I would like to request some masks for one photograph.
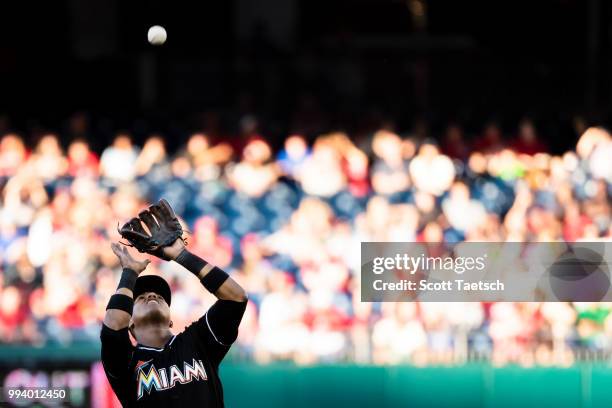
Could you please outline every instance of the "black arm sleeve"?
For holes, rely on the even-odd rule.
[[[199,278],[199,275],[202,269],[209,264],[204,260],[198,256],[190,252],[186,249],[182,249],[184,250],[176,257],[175,261],[187,269],[192,273]],[[201,284],[211,293],[215,293],[219,288],[229,277],[229,275],[218,267],[213,267],[204,277],[200,279]]]
[[[202,317],[187,328],[186,332],[195,333],[198,340],[204,343],[212,361],[217,366],[229,350],[232,343],[236,340],[238,333],[238,328],[247,306],[247,301],[239,302],[228,300],[217,300]]]
[[[129,373],[129,367],[134,349],[130,340],[127,327],[119,330],[114,330],[103,324],[100,335],[101,341],[101,359],[105,373],[111,385],[119,400],[123,403],[126,399],[128,395]]]

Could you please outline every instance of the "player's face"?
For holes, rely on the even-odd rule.
[[[161,295],[153,292],[145,292],[137,297],[134,301],[132,319],[135,325],[149,324],[153,323],[157,324],[162,323],[169,323],[170,319],[170,309],[168,305]]]

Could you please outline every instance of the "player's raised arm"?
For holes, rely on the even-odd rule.
[[[138,275],[145,270],[150,261],[146,260],[140,261],[134,259],[125,248],[115,243],[110,245],[114,253],[118,257],[123,270],[117,290],[111,297],[108,303],[100,335],[101,343],[101,359],[105,373],[113,389],[124,406],[129,398],[129,364],[133,349],[128,332],[128,326],[130,322],[133,308],[133,291]]]
[[[174,260],[198,277],[203,286],[211,293],[221,300],[229,300],[237,302],[247,302],[247,295],[245,290],[225,272],[219,268],[213,265],[208,263],[203,259],[187,250],[182,240],[178,239],[171,246],[164,248],[165,255]]]
[[[224,271],[219,268],[208,263],[203,259],[187,250],[182,240],[177,240],[173,245],[164,249],[165,253],[171,258],[198,277],[203,286],[211,293],[215,295],[218,299],[209,309],[206,313],[196,324],[203,336],[209,343],[213,351],[213,358],[217,362],[221,360],[238,335],[238,329],[246,308],[248,299],[246,291]]]
[[[248,299],[246,291],[224,271],[219,268],[208,263],[203,259],[187,250],[182,240],[178,240],[171,246],[164,249],[164,253],[198,277],[201,283],[207,290],[218,298],[205,314],[196,324],[200,327],[200,331],[208,341],[214,351],[211,353],[213,358],[217,362],[221,360],[238,335],[238,329],[246,308]]]

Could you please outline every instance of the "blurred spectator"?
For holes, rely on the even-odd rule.
[[[2,290],[2,296],[0,302],[0,335],[4,342],[15,342],[20,340],[18,330],[25,318],[25,314],[21,304],[22,302],[21,295],[18,289],[12,285]]]
[[[252,197],[259,197],[269,190],[276,181],[278,176],[278,171],[275,163],[270,162],[272,153],[269,144],[261,139],[254,139],[247,144],[244,149],[242,161],[228,169],[228,177],[231,183],[236,190]]]
[[[596,145],[591,153],[589,163],[589,169],[594,178],[605,180],[608,183],[612,183],[612,161],[608,158],[612,157],[612,138],[608,137],[608,139],[600,142]]]
[[[580,137],[576,147],[576,151],[579,156],[582,160],[588,160],[592,152],[601,144],[605,143],[611,139],[610,135],[608,131],[602,128],[597,127],[593,127],[587,129]]]
[[[274,265],[270,261],[265,258],[264,249],[258,237],[254,234],[248,234],[241,240],[240,253],[242,257],[242,266],[236,273],[237,278],[241,284],[248,292],[252,300],[256,301],[260,301],[262,297],[266,292],[266,288],[267,280],[275,270]]]
[[[107,147],[102,154],[100,162],[100,171],[102,176],[108,179],[113,183],[130,181],[133,180],[136,174],[136,163],[138,156],[138,149],[132,145],[131,137],[124,133],[120,133],[114,140],[112,146]]]
[[[355,221],[356,231],[360,241],[385,241],[389,240],[388,232],[392,222],[392,217],[391,207],[387,199],[380,196],[376,196],[369,200],[365,213],[359,214]]]
[[[93,178],[98,176],[98,172],[99,160],[95,153],[91,151],[86,140],[81,139],[77,139],[70,144],[68,150],[68,174],[72,177],[91,177]]]
[[[447,128],[443,139],[442,150],[444,154],[454,159],[465,160],[468,158],[469,150],[468,145],[464,138],[463,130],[459,124],[450,124]]]
[[[230,240],[226,237],[219,235],[218,230],[217,223],[213,217],[205,216],[197,220],[195,224],[191,242],[189,243],[190,249],[199,254],[210,263],[221,268],[227,268],[230,264],[232,260],[232,245]]]
[[[502,132],[499,126],[496,122],[490,122],[485,125],[482,135],[475,140],[474,145],[474,150],[479,152],[486,153],[494,153],[500,150],[504,147],[503,140]]]
[[[291,359],[296,357],[307,349],[309,338],[309,332],[304,320],[307,305],[305,296],[296,291],[294,279],[289,274],[278,271],[268,278],[269,292],[262,300],[259,312],[259,324],[257,358],[264,362],[272,358],[281,359]]]
[[[374,136],[372,143],[372,148],[377,160],[373,163],[372,172],[372,183],[373,189],[377,194],[388,195],[406,191],[410,186],[410,179],[408,173],[408,163],[404,160],[402,148],[402,141],[399,136],[390,132],[382,130],[377,132]]]
[[[370,192],[369,175],[369,164],[367,155],[357,148],[351,147],[346,153],[344,159],[345,171],[348,183],[348,190],[354,197],[365,197]]]
[[[442,203],[442,210],[447,220],[452,227],[462,233],[466,232],[471,228],[478,228],[485,222],[486,216],[486,212],[484,206],[479,202],[470,198],[470,193],[468,188],[463,182],[455,182],[450,189],[450,195]]]
[[[427,341],[426,334],[422,324],[417,315],[417,307],[416,303],[404,302],[389,302],[382,305],[382,316],[380,320],[375,323],[372,336],[373,348],[373,362],[379,364],[395,364],[403,362],[411,362],[417,352],[426,350]]]
[[[27,158],[27,151],[22,139],[16,134],[11,133],[3,136],[0,142],[0,176],[5,177],[9,177],[15,175]]]
[[[580,211],[579,203],[571,202],[566,205],[564,213],[564,219],[563,238],[569,242],[573,242],[584,236],[585,228],[592,223],[591,219]]]
[[[529,120],[525,119],[519,125],[518,137],[511,143],[511,148],[518,153],[532,155],[546,151],[546,147],[542,141],[538,137],[533,123]]]
[[[584,212],[589,218],[593,220],[595,226],[599,232],[603,232],[607,230],[610,224],[612,211],[610,200],[610,191],[607,183],[603,180],[589,182],[589,191],[586,192],[591,198],[584,203]]]
[[[299,171],[296,175],[301,184],[302,189],[308,194],[324,197],[329,197],[338,193],[346,188],[346,176],[342,170],[341,161],[341,152],[337,151],[336,147],[330,137],[320,137],[314,143],[312,155],[305,160]]]
[[[441,154],[436,144],[431,141],[426,141],[421,146],[418,153],[410,163],[410,175],[417,189],[438,196],[449,188],[455,177],[455,169],[452,162],[449,157]]]
[[[299,168],[310,155],[310,151],[304,138],[299,135],[290,135],[285,141],[283,149],[277,154],[277,160],[281,169],[286,176],[294,177],[299,172]]]
[[[221,176],[221,166],[229,162],[233,154],[233,149],[228,143],[221,143],[211,147],[208,135],[201,133],[195,133],[190,136],[185,150],[185,154],[190,161],[195,170],[196,177],[201,181],[216,180]]]
[[[167,166],[166,151],[163,138],[159,135],[155,135],[148,138],[139,154],[135,163],[135,171],[137,176],[142,176],[155,170],[155,167],[163,166]]]
[[[52,181],[62,177],[66,173],[68,164],[66,159],[63,154],[62,150],[56,135],[52,134],[46,134],[40,139],[34,152],[29,159],[33,164],[36,175],[45,181]]]

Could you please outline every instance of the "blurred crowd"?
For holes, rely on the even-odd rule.
[[[340,361],[383,364],[449,364],[465,358],[486,358],[500,364],[569,364],[583,352],[612,352],[612,303],[361,303],[359,277],[361,241],[411,241],[434,242],[489,241],[611,240],[612,236],[611,210],[612,178],[612,136],[603,128],[585,128],[570,151],[553,156],[531,122],[521,121],[516,135],[505,135],[496,123],[488,123],[479,134],[467,136],[459,125],[451,125],[436,139],[382,129],[357,138],[337,131],[311,138],[291,133],[277,152],[263,136],[255,132],[241,143],[213,139],[202,133],[193,133],[178,151],[167,151],[164,136],[153,134],[139,147],[127,133],[120,133],[98,156],[84,137],[67,142],[57,133],[43,133],[31,146],[17,133],[4,134],[0,141],[0,343],[58,344],[97,343],[105,306],[117,286],[120,270],[109,244],[120,239],[116,228],[150,203],[166,197],[184,221],[191,250],[230,273],[248,290],[250,300],[233,356],[256,361],[292,360],[301,364]],[[154,261],[147,271],[163,275],[172,284],[174,329],[179,331],[202,314],[214,300],[190,274],[174,263]]]

